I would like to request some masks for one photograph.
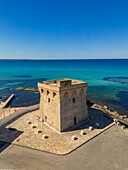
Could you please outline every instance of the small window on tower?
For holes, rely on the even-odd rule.
[[[71,99],[73,100],[73,103],[75,103],[75,98]]]
[[[41,89],[41,93],[45,92],[43,91],[45,90]]]
[[[74,117],[74,125],[76,125],[76,117]]]
[[[56,95],[55,91],[54,93],[53,91],[53,97],[57,96]]]
[[[50,102],[50,98],[48,98],[48,102]]]
[[[47,95],[50,93],[47,89]]]

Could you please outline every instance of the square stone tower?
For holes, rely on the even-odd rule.
[[[38,86],[40,94],[40,116],[42,120],[43,121],[53,128],[60,132],[64,131],[78,124],[87,120],[88,116],[86,100],[86,97],[87,83],[82,81],[63,78],[65,79],[46,81],[38,83]]]

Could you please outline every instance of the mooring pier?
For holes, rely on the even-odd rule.
[[[15,94],[12,94],[4,103],[3,101],[0,105],[0,108],[4,108],[12,101],[15,96]]]

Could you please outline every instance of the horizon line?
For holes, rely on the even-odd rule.
[[[0,59],[1,60],[113,60],[124,59],[128,59],[128,58],[78,58],[80,59],[76,58],[46,58],[48,59],[44,58],[43,59],[37,58],[31,58],[27,59],[23,58],[10,58],[12,59],[7,58],[5,59]]]

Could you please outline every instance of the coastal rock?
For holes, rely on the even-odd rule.
[[[102,107],[106,110],[107,110],[107,106],[105,105]]]
[[[90,107],[94,105],[94,102],[88,99],[87,102],[87,106]]]
[[[98,127],[101,125],[98,123],[95,124],[97,128]]]
[[[21,88],[16,88],[16,90],[24,91],[35,92],[39,92],[37,88],[32,88],[20,87]]]

